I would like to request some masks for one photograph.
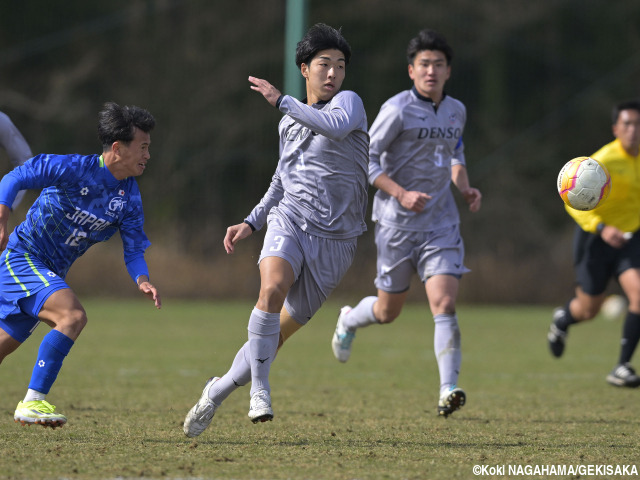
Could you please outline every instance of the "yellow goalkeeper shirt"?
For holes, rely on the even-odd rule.
[[[593,154],[592,157],[604,164],[611,176],[611,192],[607,199],[594,209],[590,211],[579,211],[566,206],[567,211],[584,231],[597,233],[597,224],[602,223],[613,226],[625,232],[636,232],[640,227],[640,155],[634,157],[628,154],[621,145],[620,141],[616,139]]]

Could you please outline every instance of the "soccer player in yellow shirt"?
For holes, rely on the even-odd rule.
[[[620,353],[617,365],[606,377],[607,382],[618,387],[640,387],[640,379],[630,363],[640,338],[640,100],[632,100],[615,105],[612,116],[614,140],[597,151],[591,156],[604,164],[611,176],[612,188],[608,199],[592,211],[580,211],[567,207],[567,211],[577,223],[574,241],[574,265],[577,284],[574,297],[564,306],[555,310],[548,334],[548,342],[552,355],[559,358],[564,352],[569,326],[594,318],[598,313],[605,299],[605,291],[610,279],[614,277],[618,281],[628,300],[629,304],[623,327]]]

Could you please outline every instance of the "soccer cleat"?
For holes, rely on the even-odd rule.
[[[628,363],[618,365],[607,375],[606,379],[609,384],[620,387],[624,387],[635,388],[640,386],[640,377],[636,373],[632,366]]]
[[[196,404],[191,409],[186,416],[183,426],[183,431],[187,437],[195,437],[201,434],[209,425],[219,405],[216,405],[208,396],[211,387],[220,377],[212,377],[207,381],[200,398]]]
[[[450,390],[443,392],[440,397],[438,407],[438,414],[446,418],[465,404],[466,400],[466,393],[460,388],[453,386]]]
[[[35,401],[19,402],[15,411],[14,417],[14,421],[22,424],[23,426],[35,424],[53,428],[61,427],[67,422],[67,418],[63,415],[55,412],[56,407],[44,400],[33,400]]]
[[[351,345],[356,333],[352,332],[343,327],[342,320],[351,310],[351,306],[343,306],[340,310],[336,327],[332,340],[332,348],[335,358],[341,362],[347,362],[351,353]]]
[[[567,331],[561,329],[556,325],[556,321],[564,317],[565,313],[564,308],[558,308],[554,310],[552,324],[551,322],[547,336],[547,338],[550,350],[553,356],[558,358],[562,356],[565,348],[567,333]]]
[[[271,404],[270,394],[265,390],[259,390],[251,396],[250,405],[250,409],[248,415],[253,423],[271,421],[274,416]]]

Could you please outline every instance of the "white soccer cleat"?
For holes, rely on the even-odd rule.
[[[217,405],[209,398],[208,394],[211,387],[220,377],[212,377],[207,382],[200,398],[193,408],[187,413],[183,426],[183,431],[187,437],[195,437],[201,434],[209,425],[219,405]]]
[[[466,395],[464,391],[454,385],[452,388],[442,393],[439,400],[438,409],[438,414],[446,418],[455,411],[460,409],[466,403]]]
[[[343,326],[342,322],[343,318],[353,309],[349,306],[343,306],[340,310],[336,327],[332,340],[332,348],[335,358],[341,362],[347,362],[351,354],[351,345],[356,333],[349,331]]]
[[[250,405],[250,409],[248,415],[253,423],[271,421],[274,416],[271,404],[270,394],[265,390],[259,390],[251,396]]]

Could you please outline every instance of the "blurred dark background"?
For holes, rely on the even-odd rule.
[[[154,281],[165,297],[252,298],[257,295],[258,275],[255,264],[261,244],[261,231],[244,241],[231,258],[224,253],[222,241],[227,226],[241,221],[265,192],[277,162],[277,125],[281,114],[249,88],[248,75],[262,77],[283,89],[286,0],[112,0],[108,2],[23,0],[3,0],[0,4],[0,109],[10,116],[36,153],[100,153],[96,132],[97,114],[105,101],[143,106],[153,113],[158,123],[152,135],[152,158],[144,175],[139,178],[146,214],[146,230],[153,244],[147,255]],[[341,28],[354,51],[343,88],[356,91],[363,98],[370,125],[383,101],[410,86],[405,57],[406,44],[421,28],[428,27],[444,32],[455,51],[447,92],[467,104],[468,120],[464,136],[470,179],[484,193],[483,209],[473,216],[461,205],[468,266],[472,271],[461,283],[461,301],[472,303],[543,303],[563,301],[572,289],[571,242],[573,226],[555,190],[556,176],[563,163],[574,157],[590,154],[612,139],[610,109],[617,101],[640,96],[640,2],[596,0],[433,0],[308,0],[307,26],[321,21]],[[95,247],[72,268],[68,282],[81,295],[138,294],[124,268],[118,236],[106,244]],[[357,258],[335,297],[355,299],[374,292],[375,250],[371,228],[360,240]],[[37,192],[31,192],[12,220],[19,221]],[[11,168],[4,152],[0,151],[1,174]],[[416,283],[411,295],[423,299],[423,289]]]

